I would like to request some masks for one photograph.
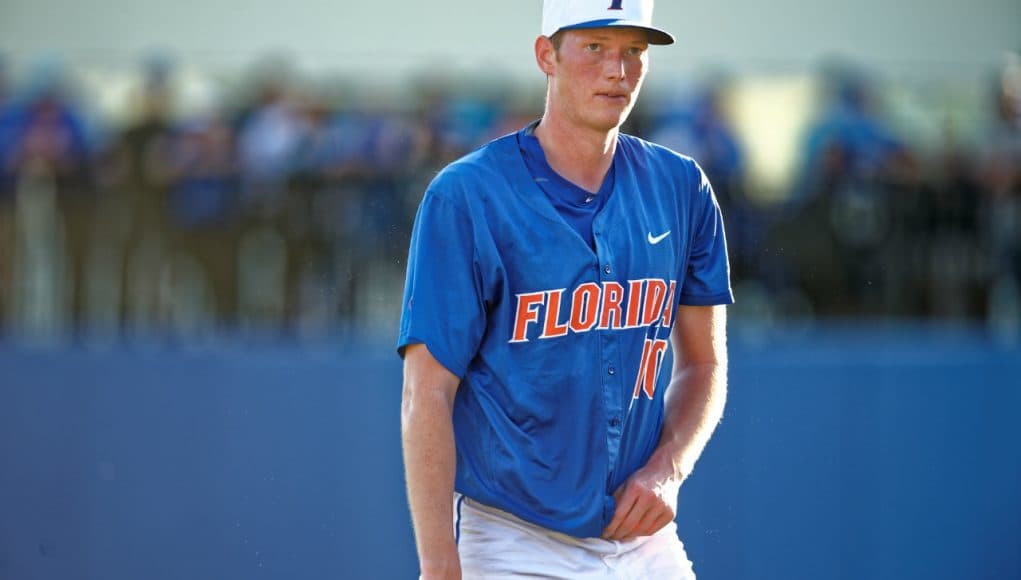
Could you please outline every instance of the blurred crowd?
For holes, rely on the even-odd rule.
[[[343,331],[392,333],[399,307],[410,226],[426,184],[441,166],[491,138],[519,128],[541,112],[541,94],[524,104],[506,99],[499,91],[479,91],[426,82],[399,104],[333,98],[301,88],[282,66],[261,66],[235,95],[200,111],[182,115],[175,102],[175,68],[167,59],[152,59],[141,70],[131,112],[122,123],[88,114],[88,96],[76,91],[61,66],[42,66],[19,84],[0,65],[0,334],[17,340],[58,341],[70,338],[188,338],[238,333],[266,336],[327,336]],[[949,130],[939,145],[919,152],[889,124],[866,75],[847,70],[825,77],[826,99],[805,136],[796,180],[778,202],[764,202],[747,174],[747,153],[726,112],[727,83],[707,84],[684,99],[642,102],[626,129],[695,157],[709,175],[724,211],[739,317],[777,321],[820,317],[946,319],[983,322],[1016,334],[1021,313],[1021,66],[1014,59],[992,76],[980,144],[964,143]]]

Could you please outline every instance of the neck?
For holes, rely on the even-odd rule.
[[[619,132],[618,127],[605,131],[583,127],[573,124],[563,122],[548,109],[533,133],[539,141],[550,167],[567,180],[592,193],[598,192],[612,163]]]

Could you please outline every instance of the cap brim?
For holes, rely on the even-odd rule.
[[[632,21],[620,19],[601,19],[581,23],[563,27],[558,30],[584,29],[588,29],[608,27],[628,27],[641,29],[647,32],[649,43],[653,45],[669,45],[675,43],[675,38],[669,33],[663,30]]]

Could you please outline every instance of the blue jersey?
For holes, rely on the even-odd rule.
[[[597,537],[614,514],[613,492],[628,476],[647,462],[659,439],[671,359],[669,337],[678,305],[712,305],[732,302],[722,218],[708,181],[694,160],[625,134],[617,140],[614,189],[592,222],[594,248],[562,217],[531,178],[513,134],[494,141],[448,166],[431,182],[418,211],[412,237],[398,347],[423,342],[435,358],[461,380],[454,404],[453,418],[457,455],[455,489],[464,495],[550,529],[581,537]]]

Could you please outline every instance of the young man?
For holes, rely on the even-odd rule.
[[[429,186],[417,216],[410,253],[398,348],[405,358],[402,430],[409,499],[423,578],[694,578],[674,523],[678,491],[722,415],[726,386],[725,305],[732,302],[722,220],[709,183],[692,159],[618,132],[637,98],[648,67],[648,44],[671,44],[672,36],[651,26],[652,0],[544,0],[543,33],[535,42],[536,61],[548,80],[546,109],[540,122],[492,142],[445,168]]]

